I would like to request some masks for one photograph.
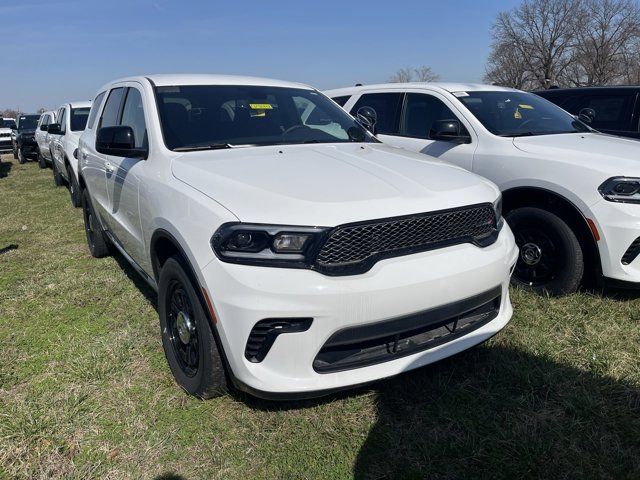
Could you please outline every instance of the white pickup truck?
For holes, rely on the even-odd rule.
[[[78,164],[76,156],[76,151],[80,137],[85,128],[90,110],[91,102],[75,102],[64,104],[57,110],[56,123],[50,124],[48,128],[49,143],[52,156],[52,166],[54,181],[57,186],[68,185],[72,203],[75,207],[81,207],[80,191],[78,187]]]

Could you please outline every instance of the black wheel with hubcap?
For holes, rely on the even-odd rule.
[[[515,240],[520,252],[512,278],[512,283],[519,286],[537,293],[552,295],[562,295],[572,293],[578,289],[584,273],[584,264],[582,251],[579,241],[572,230],[561,218],[546,210],[532,207],[522,207],[506,213],[505,218],[514,234]]]
[[[98,219],[92,206],[91,200],[87,189],[84,189],[82,193],[82,203],[85,231],[89,249],[93,257],[100,258],[107,256],[110,252],[109,245],[106,235]]]
[[[224,394],[227,390],[227,381],[222,357],[210,324],[192,280],[187,266],[181,256],[173,256],[166,261],[162,267],[158,287],[158,306],[163,346],[167,360],[176,382],[187,392],[200,398],[206,399]]]
[[[74,173],[70,165],[67,163],[67,171],[69,191],[70,193],[72,205],[77,208],[81,206],[82,200],[81,193]]]

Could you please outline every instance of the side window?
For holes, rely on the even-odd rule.
[[[348,95],[346,96],[333,97],[332,100],[342,107],[345,105],[350,98],[352,96]]]
[[[128,88],[122,115],[121,125],[129,126],[133,129],[136,148],[143,148],[147,143],[147,135],[142,98],[140,92],[134,88]]]
[[[378,120],[377,123],[377,133],[396,135],[398,134],[398,128],[400,112],[400,108],[402,93],[398,92],[392,93],[379,93],[365,94],[361,96],[351,110],[351,114],[355,116],[359,108],[366,106],[372,107],[376,111]]]
[[[434,121],[441,120],[460,120],[441,100],[431,95],[415,93],[407,93],[405,99],[403,111],[400,126],[400,135],[417,138],[430,139],[430,132]],[[463,133],[467,133],[461,123]]]
[[[64,134],[66,131],[66,108],[64,108],[60,110],[59,122],[58,122],[61,126],[61,134]]]
[[[45,126],[49,124],[49,115],[47,114],[42,116],[41,125],[45,125]]]
[[[591,108],[596,112],[596,116],[590,126],[596,129],[626,131],[631,130],[631,112],[632,114],[634,95],[583,95],[570,102],[564,102],[563,107],[571,113],[577,115],[584,108]]]
[[[61,123],[63,119],[63,115],[65,110],[65,108],[63,107],[59,109],[56,114],[55,121],[54,123]]]
[[[96,97],[92,104],[91,112],[90,113],[87,124],[87,128],[92,129],[99,110],[106,92],[103,92],[96,96]]]
[[[122,87],[114,89],[110,92],[103,110],[98,127],[118,126],[120,108],[125,89]]]

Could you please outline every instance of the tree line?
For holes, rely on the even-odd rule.
[[[485,82],[527,90],[556,86],[569,87],[640,83],[640,7],[635,0],[524,0],[519,6],[509,11],[499,13],[492,29],[492,45],[486,68]]]

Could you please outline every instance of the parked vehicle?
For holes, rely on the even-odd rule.
[[[57,123],[49,124],[48,131],[50,148],[52,155],[52,166],[54,181],[57,187],[66,183],[69,187],[72,203],[76,207],[81,207],[80,191],[78,187],[78,166],[76,149],[81,135],[85,128],[89,114],[91,102],[74,102],[62,105],[56,112]]]
[[[640,103],[637,98],[640,93],[640,86],[613,86],[611,87],[596,87],[553,89],[533,92],[538,95],[556,104],[575,116],[581,115],[581,119],[591,127],[601,132],[626,137],[640,139]]]
[[[377,112],[377,137],[387,144],[430,155],[463,167],[495,182],[503,192],[505,217],[514,232],[520,255],[513,277],[514,283],[539,292],[562,294],[575,291],[582,280],[598,280],[603,278],[619,285],[638,286],[640,281],[640,211],[634,203],[640,203],[640,143],[595,132],[562,109],[534,94],[494,86],[444,83],[409,83],[354,87],[327,92],[335,101],[344,101],[345,110],[370,117]]]
[[[41,168],[46,168],[52,161],[53,156],[50,147],[50,137],[48,133],[49,125],[55,123],[56,119],[56,113],[53,111],[46,111],[41,116],[36,129],[35,136],[38,151],[37,153],[38,163]]]
[[[94,257],[108,255],[110,245],[121,253],[157,292],[163,347],[176,381],[189,393],[206,398],[225,391],[225,372],[237,387],[262,397],[312,396],[391,376],[447,357],[486,340],[504,327],[512,314],[507,284],[518,253],[510,229],[501,221],[499,189],[490,182],[452,165],[380,144],[353,119],[320,92],[300,84],[258,78],[209,75],[159,75],[118,80],[99,89],[79,148],[80,175],[87,242]]]
[[[12,130],[16,127],[15,119],[9,118],[0,118],[0,151],[10,151],[12,148],[11,134]]]
[[[37,145],[35,139],[35,132],[40,116],[38,113],[31,115],[20,115],[17,120],[16,128],[12,130],[11,138],[12,142],[12,148],[14,159],[18,159],[19,163],[24,164],[28,158],[37,156]]]

